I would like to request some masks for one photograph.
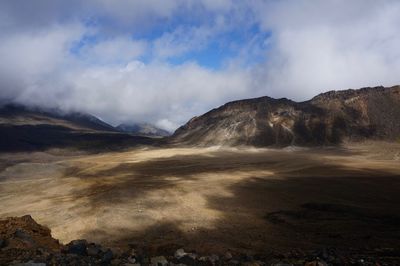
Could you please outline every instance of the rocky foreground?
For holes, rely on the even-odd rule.
[[[194,251],[186,252],[182,247],[174,252],[160,251],[155,251],[148,247],[131,247],[125,250],[116,248],[112,249],[106,248],[100,245],[83,240],[75,240],[65,245],[61,244],[58,240],[52,238],[50,229],[35,222],[30,215],[19,217],[11,217],[0,221],[0,265],[24,265],[28,266],[61,265],[152,265],[252,265],[281,265],[305,265],[309,266],[340,265],[400,265],[400,249],[349,250],[345,251],[339,251],[335,249],[324,248],[314,252],[305,252],[299,249],[285,254],[278,254],[266,251],[265,254],[232,254],[229,250],[224,254],[198,254]]]

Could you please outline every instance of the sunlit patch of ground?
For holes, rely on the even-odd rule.
[[[28,154],[20,153],[0,155],[0,217],[30,214],[40,223],[48,225],[52,230],[53,236],[67,242],[73,239],[85,238],[111,245],[139,244],[160,246],[167,245],[185,246],[199,250],[222,251],[228,249],[262,250],[266,248],[276,248],[311,247],[321,245],[395,245],[400,243],[400,233],[398,228],[400,204],[400,164],[396,157],[400,148],[400,144],[368,143],[361,145],[353,145],[345,149],[321,148],[317,149],[289,148],[282,150],[246,148],[201,148],[137,149],[125,152],[90,155],[73,153],[62,150]]]

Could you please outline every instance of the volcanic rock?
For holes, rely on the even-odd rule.
[[[297,102],[284,98],[278,99],[263,97],[231,102],[210,111],[201,116],[193,118],[177,130],[169,140],[173,144],[182,144],[200,146],[225,145],[230,146],[246,145],[257,146],[280,146],[298,145],[302,146],[319,145],[335,145],[347,141],[357,141],[369,139],[396,141],[400,139],[400,89],[400,85],[388,88],[380,87],[364,88],[357,90],[332,91],[321,94],[305,102]]]

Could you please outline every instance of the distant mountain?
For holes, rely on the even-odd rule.
[[[214,145],[242,145],[265,146],[312,145],[334,145],[346,140],[351,141],[370,139],[400,140],[400,85],[388,88],[381,87],[365,88],[354,90],[332,91],[321,94],[306,102],[296,102],[285,98],[279,99],[264,97],[231,102],[210,111],[199,117],[194,117],[183,126],[176,130],[170,139],[171,143],[205,146]]]
[[[153,125],[146,123],[135,123],[133,124],[121,124],[116,127],[116,129],[122,132],[125,132],[140,136],[157,137],[163,137],[171,135],[171,133],[165,130],[159,128]]]
[[[151,139],[143,137],[136,137],[126,134],[121,133],[116,129],[93,115],[77,112],[64,113],[59,110],[53,109],[32,108],[21,105],[13,104],[7,104],[0,107],[0,151],[12,151],[41,150],[56,147],[62,147],[97,150],[123,148],[139,144],[147,144],[153,141]]]
[[[89,131],[93,130],[102,131],[118,132],[115,128],[96,117],[92,115],[79,112],[63,112],[57,109],[50,109],[30,107],[16,104],[6,104],[0,108],[0,125],[10,124],[11,125],[42,125],[49,124],[62,126],[74,130]]]

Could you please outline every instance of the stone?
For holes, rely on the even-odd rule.
[[[157,257],[152,257],[151,260],[151,265],[154,266],[167,266],[168,264],[168,262],[164,256],[159,256]]]
[[[219,260],[219,256],[214,254],[209,257],[210,261],[214,263],[215,262]]]
[[[111,265],[116,265],[116,266],[121,264],[121,260],[119,259],[114,259],[111,261]]]
[[[201,256],[198,260],[202,262],[205,262],[209,260],[208,257],[204,256]]]
[[[329,265],[325,262],[321,260],[314,260],[316,261],[307,262],[306,261],[305,266],[327,266]]]
[[[136,263],[136,257],[134,256],[129,256],[127,259],[129,263],[133,264]]]
[[[174,253],[175,258],[179,259],[183,257],[187,254],[184,250],[184,249],[181,248],[181,249],[176,250],[175,255]]]
[[[231,253],[230,252],[226,252],[224,256],[225,259],[227,260],[231,260],[233,257]]]
[[[87,245],[87,241],[85,240],[74,240],[67,244],[67,252],[73,254],[80,255],[82,256],[87,255],[87,251],[86,249]]]
[[[96,257],[97,256],[101,253],[101,249],[97,246],[95,244],[91,244],[87,246],[86,251],[88,256]]]
[[[194,265],[198,264],[196,262],[196,256],[193,254],[188,254],[184,256],[179,259],[179,262],[182,264],[187,265],[191,266],[189,265]]]
[[[14,237],[24,241],[25,242],[29,243],[33,243],[34,242],[32,238],[29,234],[29,233],[26,232],[22,229],[18,228],[14,233]]]
[[[113,252],[109,249],[103,254],[102,261],[104,263],[109,263],[113,258]]]
[[[252,261],[254,262],[248,262],[242,263],[242,265],[247,266],[259,266],[263,265],[263,264],[257,261]]]
[[[0,238],[0,249],[6,246],[6,241],[4,239]]]
[[[12,264],[10,265],[17,266],[46,266],[46,264],[44,263],[36,263],[32,261],[31,261],[24,263],[20,263]]]

